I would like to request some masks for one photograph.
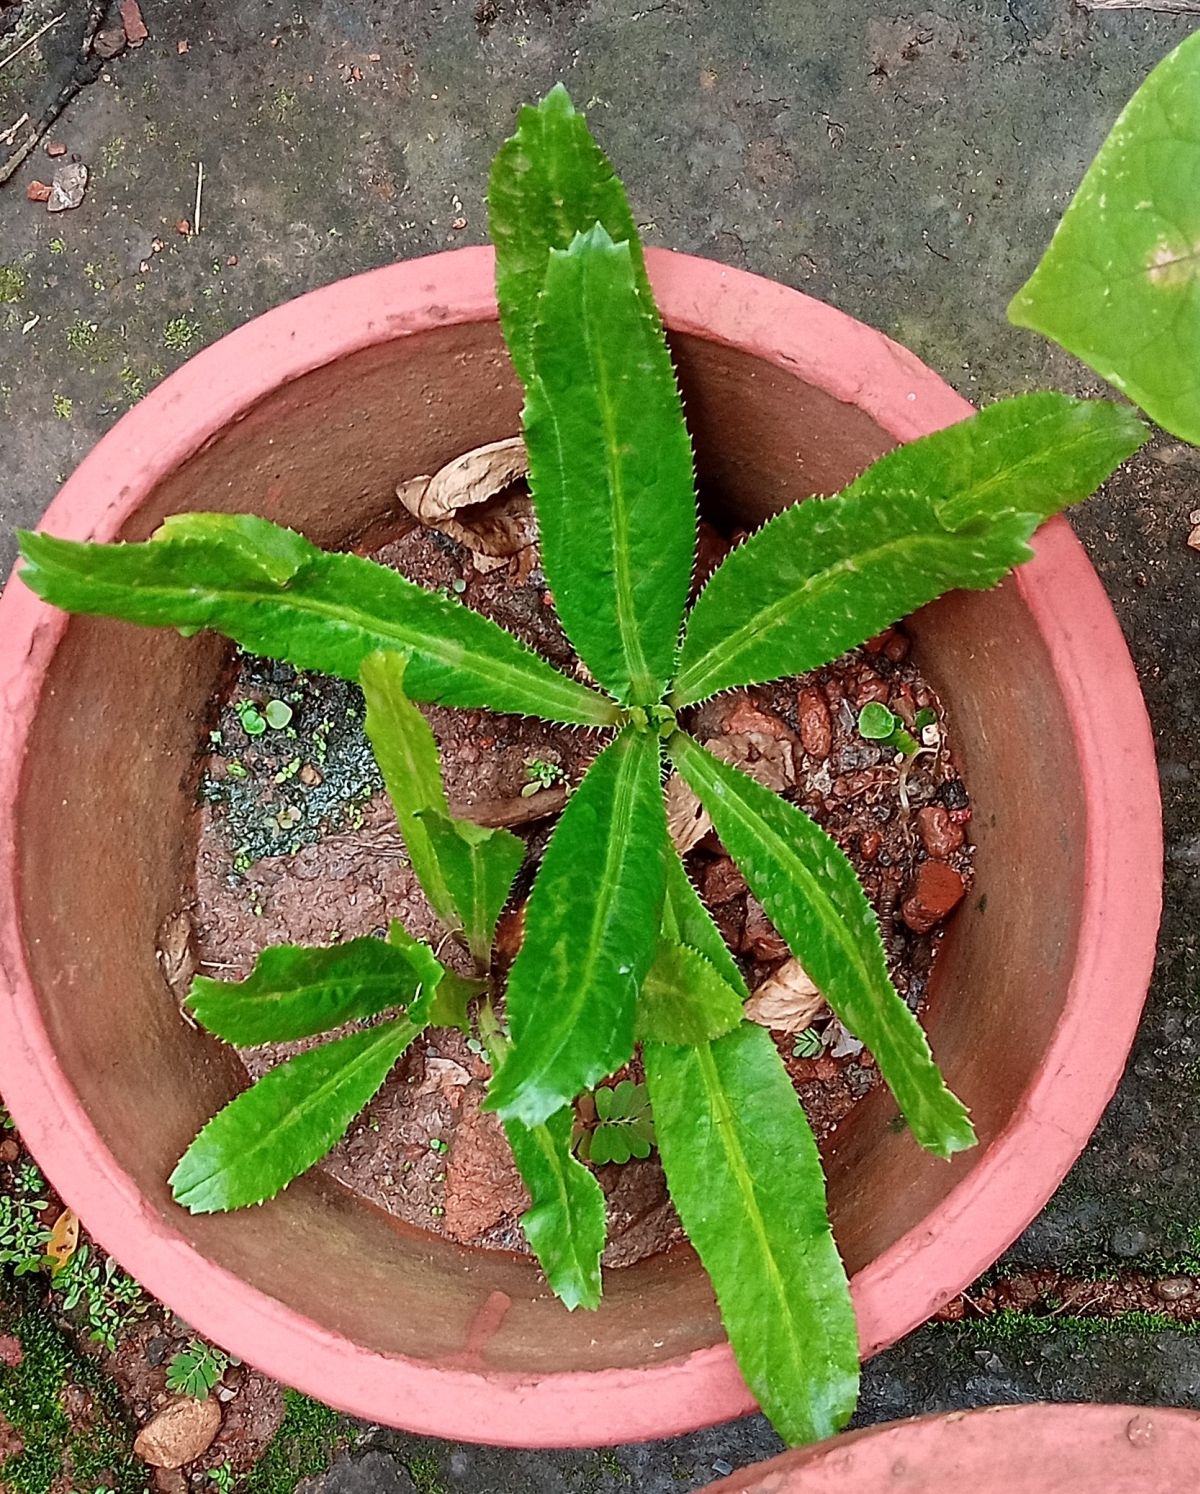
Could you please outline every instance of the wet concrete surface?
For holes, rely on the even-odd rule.
[[[0,198],[0,564],[12,563],[11,527],[36,521],[65,475],[137,396],[199,347],[290,296],[380,263],[483,240],[486,166],[519,105],[563,78],[623,172],[646,239],[746,267],[820,296],[904,341],[973,400],[1044,386],[1094,393],[1098,385],[1072,360],[1004,321],[1004,305],[1032,266],[1093,151],[1138,81],[1198,20],[1137,9],[1090,14],[1064,0],[990,0],[899,16],[860,0],[720,4],[713,0],[444,0],[427,3],[146,2],[150,41],[111,63],[50,133],[93,168],[84,205],[54,217],[25,199],[26,184],[55,166],[39,149]],[[1085,1157],[1010,1258],[1087,1273],[1200,1253],[1200,1084],[1197,1060],[1196,933],[1200,847],[1197,556],[1184,543],[1200,496],[1200,455],[1161,440],[1073,517],[1120,615],[1143,681],[1160,751],[1167,816],[1167,914],[1153,996],[1126,1078]],[[1021,1328],[997,1340],[968,1325],[930,1325],[868,1366],[860,1420],[1024,1398],[1118,1399],[1200,1406],[1200,1343],[1183,1334],[1115,1323],[1103,1334]],[[689,1489],[779,1448],[766,1423],[754,1418],[687,1438],[604,1454],[531,1454],[446,1446],[371,1428],[322,1481],[323,1488],[391,1487],[426,1491]],[[0,73],[0,133],[19,116],[54,61],[55,35]],[[175,225],[193,214],[197,162],[206,168],[202,234],[185,238]],[[58,14],[39,0],[26,16]]]

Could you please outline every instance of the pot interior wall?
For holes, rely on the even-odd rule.
[[[224,645],[97,619],[73,618],[54,660],[26,762],[20,840],[24,928],[31,965],[60,1062],[118,1163],[186,1241],[261,1290],[364,1345],[418,1357],[465,1354],[470,1324],[496,1291],[513,1303],[488,1348],[489,1365],[528,1372],[645,1364],[716,1342],[721,1330],[706,1280],[688,1249],[610,1275],[600,1314],[564,1313],[526,1261],[464,1249],[404,1227],[322,1179],[301,1180],[270,1205],[229,1216],[194,1219],[172,1205],[165,1179],[192,1134],[236,1088],[237,1065],[175,1014],[155,954],[159,931],[179,908],[190,876],[194,757]],[[989,594],[954,596],[914,621],[921,661],[950,708],[975,803],[978,885],[947,940],[929,1015],[930,1038],[950,1082],[972,1106],[984,1145],[1008,1122],[1058,1015],[1071,962],[1082,871],[1082,803],[1070,740],[1033,623],[1011,583]],[[159,484],[123,537],[146,538],[167,513],[195,509],[252,510],[293,525],[328,547],[344,544],[388,515],[395,483],[518,428],[519,397],[494,325],[444,328],[367,350],[278,390]],[[687,337],[675,344],[706,493],[725,512],[756,523],[767,505],[837,488],[892,442],[864,413],[742,353]],[[925,1155],[896,1125],[895,1105],[877,1090],[839,1136],[830,1164],[831,1209],[847,1264],[858,1270],[924,1216],[974,1162],[969,1155],[949,1166]]]

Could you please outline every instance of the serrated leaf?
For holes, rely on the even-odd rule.
[[[468,1010],[470,1002],[485,993],[487,986],[486,980],[465,978],[447,969],[434,990],[428,1011],[428,1024],[432,1027],[455,1027],[470,1038],[472,1031]]]
[[[792,1444],[829,1437],[847,1421],[854,1408],[858,1382],[858,1338],[847,1278],[827,1219],[823,1171],[815,1140],[778,1054],[765,1030],[744,1024],[713,1043],[690,1047],[646,1043],[643,1059],[657,1126],[658,1143],[672,1199],[715,1289],[726,1330],[744,1378],[780,1436]]]
[[[489,228],[496,255],[496,284],[503,335],[518,373],[525,385],[531,381],[531,348],[550,251],[568,249],[576,234],[601,223],[615,242],[629,242],[638,287],[650,309],[654,307],[636,228],[623,188],[611,164],[592,137],[583,116],[575,111],[567,90],[559,83],[538,105],[521,108],[516,133],[498,151],[491,169],[488,191]]]
[[[241,981],[219,981],[200,976],[194,979],[185,1005],[207,1031],[241,1048],[301,1039],[398,1007],[406,1007],[421,987],[422,975],[405,953],[376,938],[365,937],[325,949],[279,944],[261,951],[250,976]],[[442,968],[427,950],[440,975]]]
[[[524,422],[530,485],[539,526],[542,561],[565,632],[595,679],[623,703],[659,703],[670,679],[695,556],[696,512],[691,449],[672,365],[660,328],[639,296],[630,244],[615,243],[599,223],[549,259],[531,351],[532,380],[527,385]]]
[[[617,711],[593,690],[562,675],[505,630],[459,603],[412,583],[391,570],[355,555],[322,551],[297,534],[250,515],[187,514],[168,519],[151,541],[141,544],[85,545],[38,533],[21,533],[22,579],[36,594],[69,611],[112,616],[147,626],[172,626],[188,634],[214,628],[250,651],[354,681],[365,657],[382,650],[409,654],[405,686],[412,699],[534,715],[570,724],[612,724]]]
[[[463,918],[421,812],[431,809],[448,816],[449,808],[443,785],[437,743],[425,717],[404,689],[408,661],[406,655],[378,652],[362,660],[359,677],[366,703],[365,729],[391,801],[412,869],[437,916],[452,929],[463,927]]]
[[[665,938],[691,946],[707,959],[721,978],[734,989],[743,1001],[749,997],[749,991],[737,962],[691,881],[679,855],[672,849],[667,856],[666,892],[664,901],[663,934]]]
[[[1055,340],[1139,404],[1156,422],[1183,439],[1200,444],[1200,193],[1200,35],[1191,35],[1155,68],[1120,115],[1066,211],[1040,264],[1009,305],[1009,319]]]
[[[422,1029],[407,1020],[396,1020],[328,1042],[279,1064],[216,1114],[201,1130],[171,1174],[170,1181],[175,1200],[194,1214],[237,1209],[272,1197],[332,1149],[357,1114],[370,1101],[403,1051]]]
[[[654,962],[642,985],[638,1003],[637,1032],[638,1039],[685,1045],[710,1041],[735,1028],[743,1018],[742,996],[702,953],[682,943],[661,939]]]
[[[719,760],[682,732],[674,734],[668,745],[673,761],[710,810],[717,832],[768,916],[844,1024],[869,1047],[919,1143],[944,1158],[976,1143],[966,1109],[946,1086],[934,1062],[924,1032],[889,978],[878,922],[853,869],[834,841],[809,817],[736,768]]]
[[[487,1107],[532,1126],[541,1123],[587,1088],[626,1062],[632,1053],[637,993],[655,954],[664,887],[666,831],[657,736],[627,729],[598,756],[568,803],[549,843],[527,907],[524,942],[509,974],[506,1002],[514,1048],[492,1083]]]
[[[606,1237],[605,1197],[595,1177],[571,1153],[573,1117],[570,1107],[564,1107],[540,1124],[529,1128],[518,1120],[506,1119],[503,1124],[515,1161],[531,1197],[531,1206],[521,1218],[522,1229],[552,1289],[568,1308],[598,1308],[601,1296],[600,1260]]]
[[[1043,519],[1092,492],[1148,435],[1132,412],[1104,401],[1083,401],[1045,392],[997,402],[966,421],[910,443],[879,459],[838,497],[803,501],[776,516],[727,555],[689,614],[672,704],[680,708],[725,689],[800,674],[820,666],[952,588],[988,588],[1031,554],[1027,542]]]
[[[485,827],[428,809],[418,815],[459,911],[469,949],[482,968],[488,963],[497,922],[525,856],[525,842],[506,829]]]

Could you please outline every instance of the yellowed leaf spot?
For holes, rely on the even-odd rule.
[[[47,1256],[52,1263],[52,1270],[57,1273],[67,1265],[78,1248],[80,1227],[78,1217],[69,1209],[65,1209],[54,1223],[46,1250]]]

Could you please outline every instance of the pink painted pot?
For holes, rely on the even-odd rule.
[[[1177,1494],[1195,1494],[1200,1458],[1200,1415],[1192,1411],[1072,1404],[1007,1406],[939,1415],[867,1429],[780,1457],[710,1486],[709,1494]]]
[[[165,1178],[197,1128],[242,1082],[235,1059],[177,1017],[154,952],[188,887],[195,755],[225,645],[55,612],[13,582],[0,603],[0,1085],[24,1137],[58,1189],[108,1251],[187,1321],[264,1371],[361,1417],[447,1437],[542,1447],[660,1437],[739,1415],[753,1406],[725,1342],[706,1277],[687,1248],[611,1274],[599,1313],[565,1313],[525,1259],[464,1248],[400,1226],[318,1175],[299,1181],[267,1207],[194,1219],[172,1204]],[[832,1217],[852,1275],[865,1356],[905,1335],[992,1262],[1044,1204],[1082,1148],[1119,1078],[1147,988],[1159,915],[1160,819],[1152,743],[1133,668],[1102,587],[1067,525],[1056,520],[1039,533],[1036,560],[992,593],[950,596],[912,620],[920,661],[950,707],[974,799],[978,887],[951,927],[930,1002],[928,1029],[948,1080],[972,1107],[982,1145],[947,1165],[919,1151],[883,1090],[872,1094],[838,1133],[828,1158]],[[489,250],[466,250],[378,270],[306,296],[258,319],[197,356],[128,414],[79,468],[45,516],[50,532],[80,539],[145,538],[172,511],[254,510],[339,546],[388,520],[397,482],[518,429],[519,392],[498,335]],[[905,350],[829,307],[777,285],[700,260],[658,251],[649,260],[679,365],[707,503],[749,525],[780,505],[839,487],[890,446],[967,416],[971,408]]]

